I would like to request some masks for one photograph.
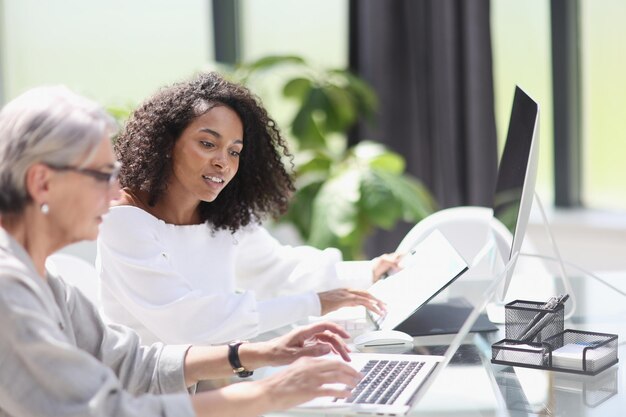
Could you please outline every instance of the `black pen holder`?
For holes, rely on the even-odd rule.
[[[545,303],[521,300],[516,300],[505,305],[505,338],[529,342],[540,343],[547,338],[551,337],[563,331],[564,325],[564,307],[562,304],[553,309],[546,309],[541,306]],[[528,338],[529,335],[533,337]]]

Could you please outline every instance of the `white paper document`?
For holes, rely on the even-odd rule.
[[[403,269],[385,279],[378,281],[368,289],[371,294],[385,302],[388,310],[386,316],[378,322],[381,329],[386,330],[393,329],[407,318],[451,283],[467,269],[467,264],[441,232],[435,230],[414,248],[413,252],[405,256]]]

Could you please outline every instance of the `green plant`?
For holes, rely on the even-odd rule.
[[[345,133],[362,117],[371,121],[378,105],[374,91],[361,79],[344,69],[315,69],[298,56],[271,56],[246,64],[240,65],[234,73],[234,78],[249,85],[277,72],[282,81],[282,96],[296,104],[293,116],[287,124],[295,155],[296,180],[297,190],[289,210],[281,221],[292,223],[306,243],[321,248],[338,247],[347,259],[362,259],[364,239],[377,227],[390,230],[400,219],[415,223],[434,211],[435,205],[431,195],[421,182],[405,173],[405,161],[401,156],[372,141],[363,141],[349,148]]]

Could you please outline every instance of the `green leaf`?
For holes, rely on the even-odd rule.
[[[435,211],[436,204],[423,184],[417,180],[405,175],[399,176],[385,171],[377,170],[376,173],[389,189],[402,208],[402,215],[404,220],[416,222],[424,218]]]
[[[320,189],[313,203],[313,213],[309,243],[320,248],[324,248],[353,233],[357,229],[358,221],[358,202],[360,198],[360,176],[356,170],[348,170],[335,177],[328,180]]]
[[[310,172],[324,172],[327,176],[333,163],[333,162],[329,155],[321,152],[316,152],[312,150],[306,150],[299,153],[296,160],[298,175]]]
[[[283,89],[283,95],[288,98],[293,98],[298,99],[301,104],[305,99],[309,93],[312,85],[311,80],[304,78],[299,77],[292,79],[286,83]]]
[[[327,130],[330,132],[343,132],[350,127],[356,122],[357,112],[356,106],[350,94],[344,89],[343,89],[331,84],[323,86],[323,91],[327,100]]]
[[[361,185],[361,191],[362,197],[360,202],[363,209],[364,213],[372,223],[385,229],[391,229],[402,216],[402,204],[389,187],[387,183],[380,177],[376,171],[369,171],[363,175],[363,179]]]
[[[386,152],[386,153],[375,158],[370,161],[370,167],[377,170],[381,171],[385,171],[391,174],[395,174],[399,175],[403,173],[405,169],[405,163],[404,158],[397,154],[390,152]]]
[[[107,112],[115,119],[119,126],[123,126],[127,120],[130,116],[136,106],[130,103],[123,105],[111,105],[106,107]]]
[[[310,111],[305,109],[300,111],[296,116],[292,124],[292,133],[297,140],[300,148],[303,149],[317,149],[326,146],[325,138],[321,133],[319,128]]]
[[[368,119],[372,120],[378,107],[378,100],[375,91],[364,80],[348,71],[345,71],[343,75],[347,78],[347,89],[353,94],[359,113],[364,115]]]
[[[294,225],[303,239],[308,240],[310,235],[313,210],[313,202],[317,194],[323,183],[324,178],[319,178],[318,181],[312,181],[305,185],[301,185],[293,197],[288,211],[281,219],[281,221],[288,221]]]
[[[299,56],[289,55],[270,55],[261,58],[257,60],[242,66],[243,67],[250,71],[265,70],[270,69],[278,65],[291,64],[305,64],[305,60]]]
[[[296,180],[296,187],[298,190],[302,188],[306,187],[314,183],[324,183],[328,177],[327,172],[317,171],[312,171],[299,174]]]
[[[353,153],[361,165],[366,165],[374,169],[380,170],[399,175],[403,173],[405,169],[405,162],[403,157],[396,153],[390,151],[381,144],[369,141],[362,141],[351,149]]]
[[[292,123],[292,132],[294,136],[298,141],[301,149],[307,149],[326,148],[326,143],[325,138],[318,124],[315,119],[315,114],[319,109],[323,107],[322,103],[324,99],[322,94],[318,88],[312,88],[303,102]]]

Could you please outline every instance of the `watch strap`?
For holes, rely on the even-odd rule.
[[[228,360],[233,370],[233,373],[242,378],[248,377],[253,375],[253,371],[248,370],[241,364],[238,351],[241,344],[246,343],[243,341],[235,341],[228,344]]]

